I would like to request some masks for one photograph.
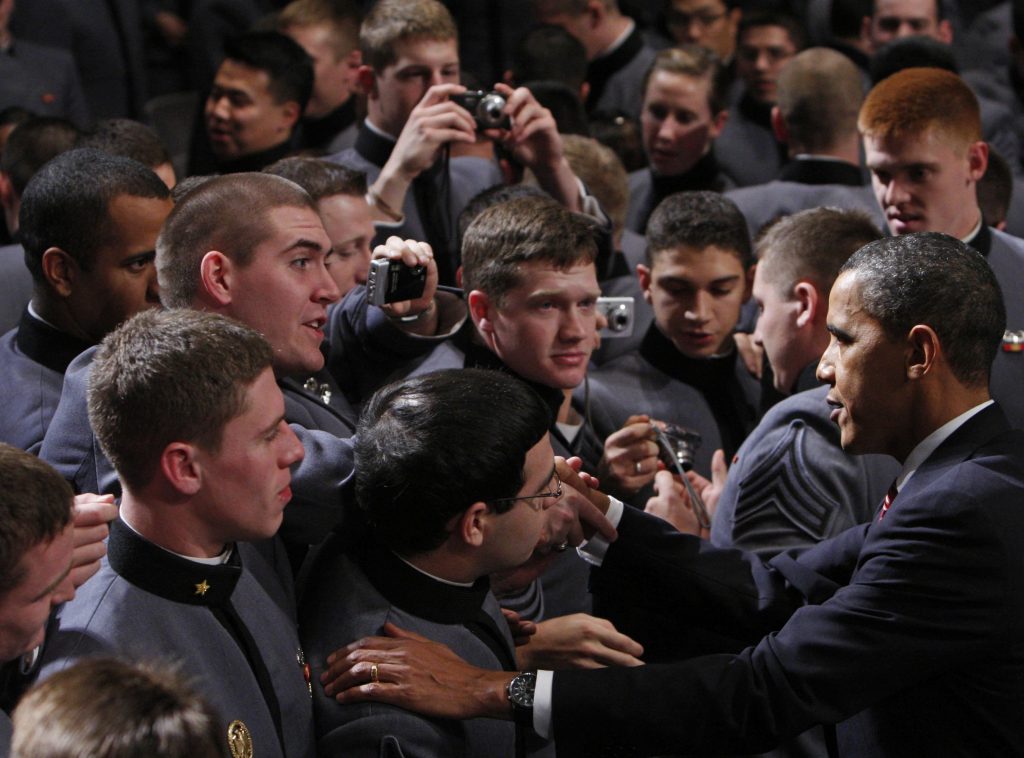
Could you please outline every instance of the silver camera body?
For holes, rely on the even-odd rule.
[[[599,297],[596,304],[597,310],[605,316],[608,325],[600,331],[600,339],[617,338],[625,338],[633,335],[635,323],[635,302],[633,296],[625,297]]]

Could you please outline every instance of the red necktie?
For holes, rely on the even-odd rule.
[[[880,522],[891,506],[898,493],[895,479],[886,494],[882,505],[879,517]]]

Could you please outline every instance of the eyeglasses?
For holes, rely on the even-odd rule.
[[[493,499],[489,501],[492,504],[514,502],[520,500],[524,500],[535,511],[539,512],[542,508],[542,502],[535,502],[547,498],[559,499],[563,493],[563,486],[556,472],[552,471],[552,476],[555,483],[555,489],[552,491],[548,491],[526,496],[519,496]]]
[[[679,11],[670,11],[667,18],[667,22],[669,26],[674,26],[688,28],[695,23],[701,28],[707,29],[722,19],[726,14],[725,12],[715,13],[711,11],[698,12],[692,14]]]

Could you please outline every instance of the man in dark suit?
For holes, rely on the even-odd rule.
[[[855,755],[951,754],[955,753],[1016,754],[1023,738],[1024,592],[1022,588],[1024,516],[1019,506],[1024,490],[1024,438],[989,398],[988,375],[1004,329],[1005,311],[996,279],[980,255],[946,235],[916,234],[868,244],[845,264],[831,292],[828,325],[832,338],[819,366],[844,450],[889,453],[903,463],[900,474],[874,520],[802,552],[783,553],[765,565],[748,554],[712,548],[695,537],[674,534],[650,516],[609,503],[608,515],[619,522],[619,538],[609,546],[594,538],[584,548],[602,567],[594,579],[608,591],[627,593],[637,601],[679,605],[690,620],[754,640],[772,631],[743,652],[633,669],[538,674],[534,700],[529,677],[478,673],[451,662],[441,676],[442,699],[433,691],[433,713],[467,716],[528,714],[541,734],[554,733],[560,754],[580,755],[625,745],[640,754],[761,750],[815,723],[836,724],[837,753]],[[339,655],[340,677],[329,690],[350,688],[341,700],[374,699],[427,708],[424,668],[437,670],[439,651],[422,643],[383,638]],[[377,663],[379,685],[365,687],[369,660]],[[409,661],[409,646],[432,658]]]

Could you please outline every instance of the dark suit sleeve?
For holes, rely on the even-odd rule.
[[[633,508],[625,508],[619,531],[619,539],[611,545],[601,569],[595,570],[591,590],[664,613],[667,607],[684,622],[752,642],[770,631],[780,628],[797,608],[806,603],[820,603],[832,595],[849,578],[865,532],[861,526],[808,550],[783,553],[766,565],[754,553],[714,547],[707,541],[675,531],[663,521]],[[636,587],[646,587],[646,592],[636,593]]]
[[[960,702],[957,671],[971,672],[1009,645],[1020,624],[1020,561],[1007,534],[1019,533],[1021,516],[1009,527],[990,518],[991,495],[975,479],[898,503],[884,520],[870,529],[856,528],[805,553],[762,570],[750,564],[749,579],[738,566],[744,555],[704,548],[696,539],[683,541],[663,535],[651,546],[622,551],[633,539],[633,524],[624,519],[619,539],[609,551],[605,569],[636,569],[659,552],[658,572],[645,574],[645,596],[687,584],[662,602],[693,603],[693,614],[714,613],[713,597],[724,595],[726,617],[781,608],[776,599],[779,590],[794,599],[799,585],[817,592],[829,580],[841,580],[856,543],[863,541],[853,581],[820,603],[799,607],[783,627],[737,655],[706,656],[678,663],[591,672],[556,672],[553,688],[553,725],[560,755],[583,755],[596,746],[619,745],[640,750],[640,754],[736,750],[761,751],[815,723],[836,723],[872,705],[901,709],[919,724],[961,719],[970,708],[970,691]],[[888,697],[914,687],[914,697]],[[932,683],[948,676],[947,690]],[[1014,708],[1012,696],[995,700]],[[665,552],[670,546],[677,549],[676,561]],[[856,529],[867,531],[859,541]]]

